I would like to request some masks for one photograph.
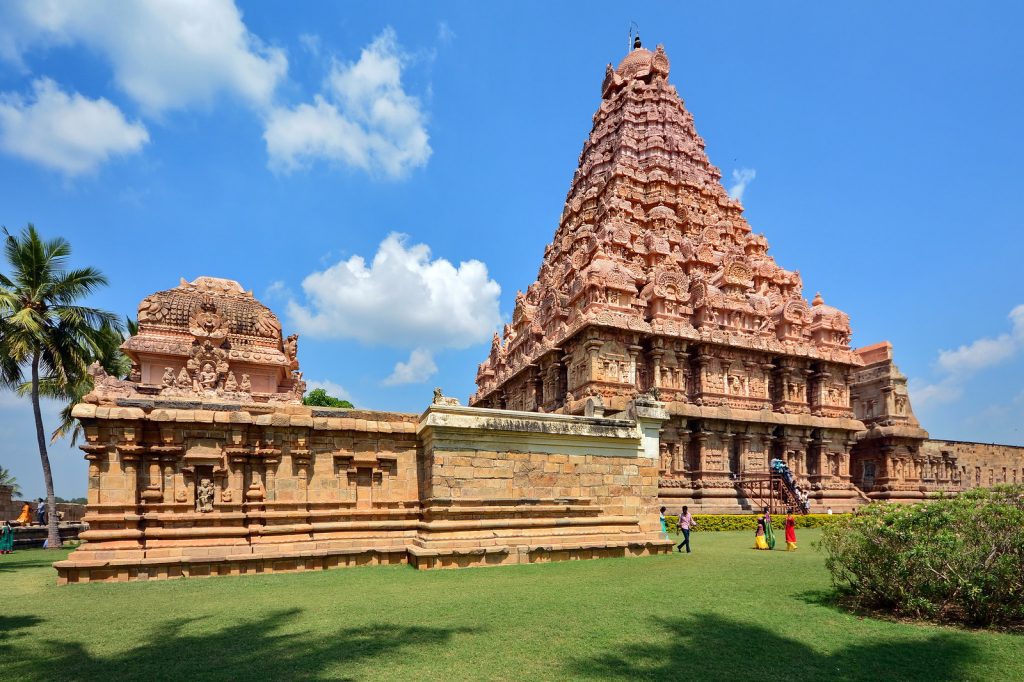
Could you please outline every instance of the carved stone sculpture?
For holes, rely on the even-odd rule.
[[[214,486],[209,478],[202,478],[199,483],[196,490],[196,511],[203,513],[213,512],[214,508],[213,506],[214,494]]]
[[[455,406],[461,405],[457,398],[443,396],[441,388],[438,387],[433,390],[433,398],[432,403],[436,405]]]

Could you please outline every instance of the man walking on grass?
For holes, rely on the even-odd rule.
[[[687,553],[691,553],[690,544],[690,530],[697,525],[688,511],[688,506],[683,506],[679,516],[679,526],[683,536],[683,541],[677,545],[677,549],[681,554],[684,545]]]

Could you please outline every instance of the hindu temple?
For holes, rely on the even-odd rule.
[[[473,406],[582,415],[618,414],[638,394],[662,401],[670,417],[660,433],[659,494],[664,503],[692,505],[703,511],[732,512],[748,508],[735,485],[746,474],[766,471],[771,458],[784,460],[822,505],[844,510],[871,499],[915,500],[935,491],[960,489],[965,471],[984,468],[963,460],[964,449],[927,443],[928,435],[913,415],[905,378],[894,365],[892,347],[887,342],[852,350],[850,318],[818,293],[808,302],[798,271],[783,268],[768,254],[768,241],[744,220],[742,203],[729,196],[681,97],[669,80],[670,62],[662,45],[648,51],[638,41],[616,68],[608,64],[592,129],[583,147],[554,239],[546,246],[536,281],[517,296],[511,323],[493,339],[489,356],[479,365]],[[1011,466],[998,480],[1017,479],[1017,469]]]
[[[56,566],[61,583],[310,570],[375,563],[408,563],[422,569],[665,553],[672,545],[660,532],[657,507],[687,504],[696,512],[749,513],[756,505],[743,483],[768,471],[770,460],[783,460],[819,509],[849,510],[870,500],[914,501],[934,492],[1010,481],[1024,475],[1024,448],[931,440],[912,411],[906,378],[898,371],[888,342],[852,350],[850,318],[817,293],[808,302],[799,273],[775,263],[765,238],[747,224],[741,203],[728,195],[679,94],[669,82],[670,63],[663,46],[648,51],[638,41],[617,67],[607,66],[591,131],[586,138],[554,238],[545,249],[536,281],[516,297],[513,316],[476,372],[477,390],[466,407],[438,391],[422,414],[305,406],[296,335],[285,336],[278,317],[236,281],[202,276],[144,298],[138,309],[139,331],[121,347],[133,362],[130,377],[116,379],[93,367],[94,389],[72,411],[82,424],[89,475],[85,544]]]

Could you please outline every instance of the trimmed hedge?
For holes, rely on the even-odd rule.
[[[837,588],[857,607],[886,611],[903,616],[978,625],[1024,626],[1024,486],[1006,486],[971,490],[954,497],[910,505],[874,503],[825,530],[820,544],[827,552],[826,565]]]
[[[692,532],[738,531],[745,530],[754,531],[756,527],[756,522],[760,514],[692,514],[696,526]],[[843,514],[809,514],[807,515],[794,515],[797,528],[818,528],[833,525],[839,521]],[[670,533],[679,533],[678,519],[676,515],[666,515],[666,521]],[[774,515],[773,527],[781,528],[786,515]]]

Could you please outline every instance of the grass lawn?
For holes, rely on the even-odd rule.
[[[50,563],[65,553],[33,550],[0,557],[0,678],[5,680],[250,679],[515,679],[620,678],[758,680],[1024,680],[1024,636],[896,623],[849,615],[828,604],[829,582],[821,554],[810,546],[819,531],[805,530],[798,553],[752,551],[751,532],[693,534],[694,554],[421,573],[406,567],[372,567],[313,573],[57,587]]]

